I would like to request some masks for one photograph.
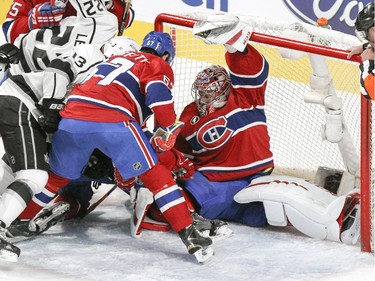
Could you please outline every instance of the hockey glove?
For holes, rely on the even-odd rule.
[[[197,22],[193,28],[193,33],[195,37],[201,39],[207,44],[224,44],[228,51],[232,53],[237,51],[242,52],[244,51],[247,45],[249,40],[252,33],[253,28],[249,24],[242,22],[236,17],[228,15],[214,15],[215,17],[211,16],[207,18],[207,20]]]
[[[181,154],[184,157],[177,159],[176,165],[176,169],[173,170],[172,173],[178,180],[187,180],[192,178],[195,170],[194,169],[193,161],[192,163],[191,160],[185,157]]]
[[[124,180],[116,166],[115,168],[114,166],[114,173],[115,181],[118,187],[127,193],[130,194],[130,190],[134,187],[136,178],[134,177],[127,179],[125,179]]]
[[[39,4],[29,11],[29,26],[30,30],[42,28],[48,28],[58,26],[62,20],[65,8],[62,4],[57,6],[47,2],[45,3]]]
[[[57,129],[59,123],[61,119],[60,112],[64,107],[65,105],[62,100],[58,99],[43,99],[42,104],[37,107],[41,110],[42,114],[39,118],[38,122],[42,129],[47,133],[54,133]]]
[[[174,177],[179,180],[187,180],[192,178],[195,170],[194,167],[193,162],[189,159],[184,156],[181,152],[174,148],[170,149],[172,150],[162,153],[158,154],[159,161],[170,170],[171,170]]]
[[[20,51],[19,48],[12,44],[8,43],[7,43],[0,46],[0,63],[3,63],[9,66],[9,64],[15,64],[19,62],[20,55]]]
[[[181,128],[184,124],[183,122],[177,121],[174,124],[168,127],[159,127],[151,138],[150,142],[157,152],[164,152],[169,150],[172,149],[175,143],[177,136],[181,130]]]

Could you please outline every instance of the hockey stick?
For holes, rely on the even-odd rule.
[[[125,26],[128,15],[129,10],[131,6],[131,0],[123,0],[125,4],[125,5],[122,17],[121,25],[118,32],[118,36],[122,36],[125,29]]]
[[[82,216],[82,218],[86,216],[90,213],[100,204],[117,188],[117,184],[114,184],[100,199],[91,205],[89,207],[86,211]]]

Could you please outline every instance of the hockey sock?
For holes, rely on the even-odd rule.
[[[178,232],[188,226],[193,222],[186,202],[183,196],[179,187],[175,184],[167,187],[154,195],[155,201],[163,215],[171,226],[174,231]]]
[[[187,204],[180,188],[176,184],[172,177],[171,172],[165,167],[159,163],[158,163],[151,169],[139,177],[144,184],[153,194],[157,205],[165,218],[171,226],[173,230],[177,232],[190,225],[193,221]]]
[[[160,210],[155,202],[153,203],[152,203],[147,213],[150,218],[156,221],[161,222],[167,222],[166,218],[164,216]],[[181,191],[185,199],[188,206],[190,212],[192,213],[196,211],[196,209],[192,200],[186,192],[185,190],[181,189]]]
[[[24,209],[28,203],[31,199],[33,194],[29,186],[25,183],[21,181],[14,181],[5,191],[1,198],[0,211],[0,220],[4,222],[7,227],[11,224]]]

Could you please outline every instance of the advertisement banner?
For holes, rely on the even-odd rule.
[[[315,24],[318,18],[323,17],[328,19],[332,29],[350,34],[354,34],[354,22],[357,14],[364,6],[374,0],[249,0],[247,1],[241,0],[142,0],[132,0],[133,9],[136,11],[135,26],[140,23],[153,23],[156,16],[161,13],[167,13],[206,12],[222,12],[241,15],[262,17],[285,21],[297,21]],[[0,25],[4,20],[13,0],[0,0]],[[152,28],[152,24],[147,26]]]
[[[271,18],[275,20],[299,21],[314,24],[318,18],[323,17],[327,18],[331,26],[334,30],[340,31],[354,35],[354,22],[359,11],[367,4],[374,0],[265,0],[250,0],[246,1],[242,0],[161,0],[157,1],[153,0],[132,0],[137,15],[135,19],[148,22],[152,22],[157,15],[161,13],[174,13],[208,11],[226,12],[233,14]]]

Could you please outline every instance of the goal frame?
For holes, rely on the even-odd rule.
[[[372,252],[371,231],[371,196],[370,192],[371,186],[370,174],[371,170],[371,159],[370,155],[371,143],[371,101],[362,96],[360,114],[361,121],[360,128],[361,133],[360,148],[360,179],[361,185],[360,189],[361,199],[360,209],[361,213],[361,251],[366,252]],[[254,32],[253,32],[249,41],[260,43],[273,45],[278,47],[282,47],[299,51],[306,52],[358,63],[362,62],[360,55],[356,55],[349,59],[347,57],[349,51],[326,46],[322,46],[290,39]],[[169,24],[178,25],[183,27],[192,28],[198,20],[181,16],[166,13],[162,13],[155,18],[154,27],[155,31],[163,32],[164,28],[164,24]],[[172,39],[174,39],[172,33]]]

